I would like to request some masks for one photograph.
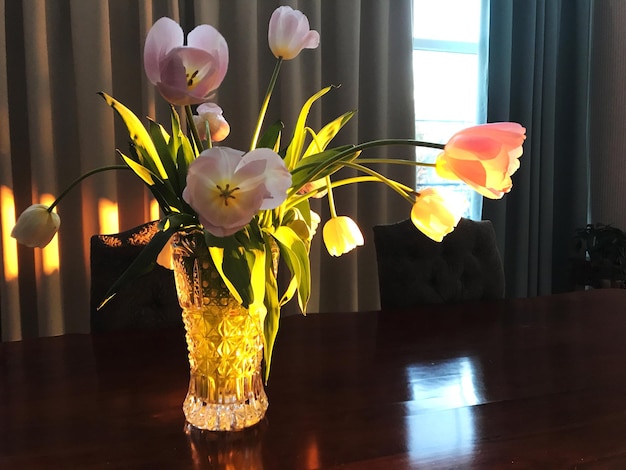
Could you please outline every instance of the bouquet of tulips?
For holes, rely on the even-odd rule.
[[[264,119],[282,62],[296,58],[304,48],[317,48],[320,34],[310,29],[307,16],[284,5],[275,10],[269,22],[268,41],[276,62],[249,147],[246,151],[215,145],[228,136],[229,126],[219,106],[211,100],[226,74],[228,65],[228,46],[222,35],[210,25],[199,25],[188,34],[186,44],[181,26],[169,18],[160,18],[148,32],[144,50],[144,66],[148,78],[171,105],[171,125],[169,130],[154,121],[145,124],[124,105],[105,93],[100,94],[125,123],[132,143],[127,153],[118,152],[123,164],[95,169],[79,178],[69,189],[86,177],[99,171],[124,168],[132,170],[148,187],[159,204],[163,215],[157,232],[147,246],[111,289],[104,304],[122,285],[147,271],[175,232],[197,228],[203,231],[214,263],[233,296],[243,305],[260,309],[264,330],[266,366],[268,370],[282,305],[296,295],[301,311],[305,313],[311,285],[309,251],[320,217],[310,210],[309,198],[327,196],[331,217],[323,224],[323,240],[330,254],[337,257],[364,243],[358,225],[350,217],[337,215],[332,190],[341,185],[375,181],[385,184],[409,203],[411,218],[417,228],[438,242],[457,225],[460,215],[434,188],[420,191],[386,177],[372,168],[375,163],[433,166],[442,177],[464,181],[485,197],[498,199],[511,189],[511,175],[518,169],[526,129],[515,123],[498,123],[476,126],[459,132],[445,145],[406,139],[387,139],[331,148],[330,142],[355,113],[347,112],[315,131],[307,126],[307,115],[315,102],[331,91],[330,85],[313,95],[302,105],[292,136],[284,143],[281,123],[264,127]],[[58,231],[60,219],[53,209],[67,190],[51,206],[33,205],[21,214],[12,233],[18,241],[29,246],[44,247]],[[442,149],[434,164],[397,159],[368,159],[363,156],[370,147],[389,146],[423,146]],[[290,283],[279,293],[270,255],[271,244],[277,245],[290,273]],[[336,173],[345,167],[357,170],[358,176],[337,180]],[[177,110],[184,109],[186,125],[181,124]]]

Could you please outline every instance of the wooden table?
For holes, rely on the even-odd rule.
[[[244,432],[227,434],[186,432],[181,406],[186,391],[188,371],[183,333],[178,330],[67,336],[0,344],[0,469],[58,468],[63,469],[176,469],[199,468],[250,469],[311,469],[315,468],[372,469],[440,468],[515,469],[626,469],[626,289],[590,291],[526,299],[425,307],[413,311],[322,314],[283,319],[267,391],[271,405],[263,423]]]

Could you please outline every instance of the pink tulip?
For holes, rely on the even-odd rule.
[[[208,122],[211,140],[213,142],[220,142],[226,138],[230,132],[230,126],[223,116],[223,111],[216,103],[204,103],[198,106],[197,111],[198,114],[193,116],[193,120],[198,132],[200,139],[206,140],[206,123]]]
[[[246,153],[226,147],[214,147],[204,151],[189,166],[187,176],[187,185],[182,194],[183,198],[197,213],[201,223],[208,232],[216,236],[223,237],[234,234],[250,222],[259,210],[277,208],[286,198],[287,191],[291,185],[291,176],[280,156],[269,149],[261,148]]]
[[[184,35],[180,26],[170,18],[164,17],[156,21],[148,33],[144,50],[144,66],[148,79],[155,85],[166,100],[175,105],[187,105],[205,102],[211,92],[217,89],[223,80],[228,66],[228,49],[225,39],[216,29],[208,25],[199,25],[187,35],[187,46],[183,45]]]
[[[512,181],[510,177],[520,166],[519,159],[523,152],[522,145],[525,139],[525,128],[519,124],[510,122],[502,122],[481,125],[465,129],[455,134],[446,145],[444,151],[437,157],[436,168],[437,173],[442,177],[450,179],[460,179],[484,196],[493,199],[501,199],[504,194],[509,192],[512,186]]]
[[[310,30],[308,18],[300,11],[287,6],[281,6],[274,11],[270,19],[268,34],[268,40],[270,48],[275,57],[287,60],[295,58],[304,48],[313,49],[318,47],[320,39],[318,31]]]

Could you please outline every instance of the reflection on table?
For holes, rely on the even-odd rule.
[[[622,368],[626,351],[626,290],[608,289],[526,299],[429,306],[410,311],[321,314],[283,319],[267,391],[271,403],[266,418],[257,426],[239,433],[224,434],[201,432],[185,426],[181,405],[187,387],[188,369],[183,331],[179,329],[66,336],[0,344],[0,468],[135,468],[312,469],[511,468],[626,468],[626,378]]]

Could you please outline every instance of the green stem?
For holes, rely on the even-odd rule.
[[[191,132],[192,137],[198,152],[202,152],[204,149],[204,147],[198,133],[197,129],[193,120],[193,113],[190,105],[184,105],[186,116],[188,126]],[[207,139],[211,140],[210,139],[210,133],[209,131]]]
[[[367,167],[359,164],[350,162],[346,162],[344,166],[352,168],[365,173],[377,179],[381,182],[386,184],[392,189],[397,192],[408,201],[412,204],[415,202],[407,193],[402,187],[406,188],[406,186],[402,185]],[[412,192],[414,190],[409,190]]]
[[[66,194],[83,180],[92,175],[102,172],[112,170],[121,170],[119,169],[129,170],[130,168],[126,165],[111,165],[109,166],[101,167],[90,171],[82,175],[71,183],[55,200],[48,208],[48,212],[52,212],[54,208],[61,200]]]
[[[359,157],[358,161],[362,164],[395,164],[415,166],[429,167],[434,168],[436,167],[436,163],[420,162],[413,161],[401,159],[360,159]]]
[[[374,182],[383,183],[380,178],[372,176],[358,176],[335,181],[331,183],[331,187],[335,188],[352,184],[364,182]],[[296,197],[292,197],[285,205],[285,211],[296,206],[303,201],[314,197],[321,192],[328,188],[324,186],[322,187],[311,191]],[[408,193],[414,192],[414,189],[400,183],[396,182],[398,186]]]
[[[353,146],[347,149],[342,151],[325,161],[320,163],[304,164],[294,169],[291,174],[293,174],[313,168],[304,180],[296,187],[292,187],[289,191],[288,198],[296,193],[307,183],[321,178],[325,170],[334,165],[338,164],[339,168],[346,163],[346,156],[354,159],[358,157],[362,150],[376,147],[398,145],[444,149],[446,145],[437,143],[427,142],[410,139],[382,139],[367,142]],[[409,162],[415,166],[432,166],[432,164],[413,162],[406,160],[402,160],[402,162]],[[391,163],[401,161],[387,158],[386,163]]]
[[[250,150],[254,150],[258,142],[262,125],[267,111],[270,99],[278,77],[281,64],[283,59],[280,56],[277,60],[276,64],[269,82],[265,97],[261,107],[257,124],[254,132],[253,137],[250,148]]]
[[[330,211],[330,215],[332,219],[333,218],[337,217],[333,194],[331,180],[330,182],[330,177],[326,177],[326,181],[328,190],[328,199]]]
[[[358,176],[339,180],[320,188],[299,196],[291,198],[286,205],[286,210],[295,206],[304,200],[309,199],[325,189],[328,189],[330,197],[331,189],[355,183],[368,182],[376,182],[386,184],[412,204],[416,201],[408,195],[411,194],[417,194],[415,190],[403,184],[387,178],[383,175],[359,164],[348,163],[344,166],[350,167],[369,174],[371,176]]]
[[[332,183],[332,187],[334,188],[351,184],[365,182],[375,182],[384,183],[378,177],[372,176],[358,176],[336,181]],[[396,182],[397,186],[403,190],[407,193],[411,193],[415,192],[415,190],[401,183]]]

